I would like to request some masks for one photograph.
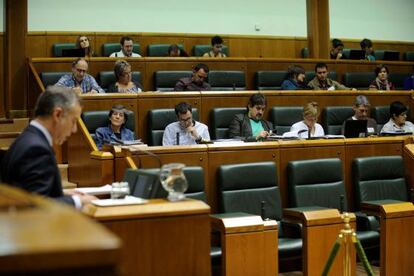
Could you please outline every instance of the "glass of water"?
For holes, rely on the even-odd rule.
[[[170,163],[162,166],[160,173],[160,180],[163,187],[168,193],[168,201],[177,201],[181,200],[185,198],[184,192],[188,189],[188,183],[183,172],[184,164],[178,163]]]
[[[111,199],[123,199],[128,195],[130,194],[130,190],[128,182],[115,182],[113,183],[112,184],[111,195]]]

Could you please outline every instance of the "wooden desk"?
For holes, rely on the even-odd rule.
[[[174,203],[159,199],[155,199],[143,205],[108,207],[98,207],[90,204],[84,211],[85,214],[100,222],[122,239],[124,245],[121,255],[121,270],[124,275],[146,275],[150,276],[165,275],[211,275],[210,252],[210,220],[209,215],[210,209],[204,202],[190,199]]]
[[[392,275],[399,275],[406,276],[413,275],[414,267],[414,234],[414,205],[410,202],[389,202],[374,201],[370,202],[361,203],[361,211],[373,215],[380,216],[380,231],[381,235],[380,246],[380,263],[381,275],[387,276]]]
[[[118,264],[121,244],[120,240],[103,227],[88,219],[72,208],[52,200],[26,193],[21,190],[4,185],[0,185],[0,275],[118,275]]]

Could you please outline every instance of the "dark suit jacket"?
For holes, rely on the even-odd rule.
[[[60,173],[58,168],[53,150],[43,133],[34,126],[29,125],[17,138],[3,158],[1,173],[3,182],[23,189],[32,192],[57,199],[66,203],[74,205],[73,197],[67,196],[63,196]]]
[[[232,138],[242,138],[247,141],[256,141],[256,137],[253,136],[250,121],[250,119],[247,114],[236,114],[229,127],[229,137]],[[272,123],[262,119],[261,123],[265,131],[268,131],[273,129]]]

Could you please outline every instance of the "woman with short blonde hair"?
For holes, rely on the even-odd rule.
[[[303,120],[292,125],[290,132],[297,133],[298,137],[302,138],[317,137],[321,137],[325,135],[324,130],[321,125],[317,123],[318,118],[320,114],[320,110],[318,104],[315,102],[309,102],[304,106],[303,111]]]

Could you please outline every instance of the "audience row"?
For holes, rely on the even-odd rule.
[[[238,139],[249,142],[262,141],[272,137],[277,138],[281,138],[280,136],[291,138],[316,138],[325,136],[325,130],[318,122],[320,114],[320,110],[316,102],[310,102],[305,105],[301,111],[303,119],[293,123],[286,132],[278,133],[279,132],[272,122],[265,120],[264,116],[267,105],[265,96],[258,92],[250,97],[246,107],[246,112],[239,113],[235,114],[228,126],[228,131],[227,138]],[[378,133],[389,134],[399,134],[414,133],[414,124],[406,120],[408,108],[398,101],[395,101],[390,104],[389,111],[389,120],[382,127],[378,127],[376,121],[368,116],[370,104],[366,96],[360,95],[356,97],[353,108],[353,114],[343,120],[341,132],[343,136],[346,132],[345,127],[348,121],[358,121],[365,122],[366,130],[356,134],[370,135],[374,135]],[[162,139],[162,145],[166,146],[177,145],[190,145],[202,143],[211,141],[208,126],[194,119],[192,106],[186,102],[181,102],[175,106],[176,121],[168,124],[165,128]],[[98,147],[101,148],[103,144],[109,144],[115,142],[135,140],[133,132],[124,126],[128,118],[128,111],[121,105],[118,104],[113,106],[108,115],[110,123],[105,127],[98,128],[94,136]]]
[[[94,77],[88,74],[88,62],[83,58],[79,58],[72,62],[72,73],[65,74],[57,81],[56,85],[70,87],[74,88],[79,94],[84,93],[105,93],[105,89],[109,92],[130,93],[137,93],[143,90],[139,80],[133,79],[131,64],[124,60],[117,60],[114,67],[115,80],[104,89],[100,87]],[[228,90],[246,90],[244,72],[242,71],[232,71],[233,77],[217,75],[213,89],[208,80],[209,72],[208,66],[200,63],[194,66],[191,73],[187,77],[183,77],[175,80],[174,91],[191,91]],[[348,87],[329,77],[328,65],[324,63],[318,63],[315,65],[314,78],[307,83],[304,68],[298,65],[293,65],[289,67],[287,73],[282,72],[278,72],[279,78],[281,73],[285,79],[281,85],[281,90],[306,90],[310,89],[317,90],[358,90],[354,87]],[[387,91],[396,89],[395,85],[389,80],[389,68],[385,65],[378,65],[375,69],[375,79],[372,79],[368,89],[375,90]],[[267,71],[269,74],[265,77],[257,73],[258,90],[264,90],[267,88],[261,88],[259,77],[266,78],[265,82],[278,84],[276,78],[272,80],[272,71]],[[404,79],[404,90],[412,90],[414,87],[414,74]],[[223,89],[219,83],[228,82]],[[159,89],[156,84],[155,90]],[[184,70],[182,73],[187,74]]]

